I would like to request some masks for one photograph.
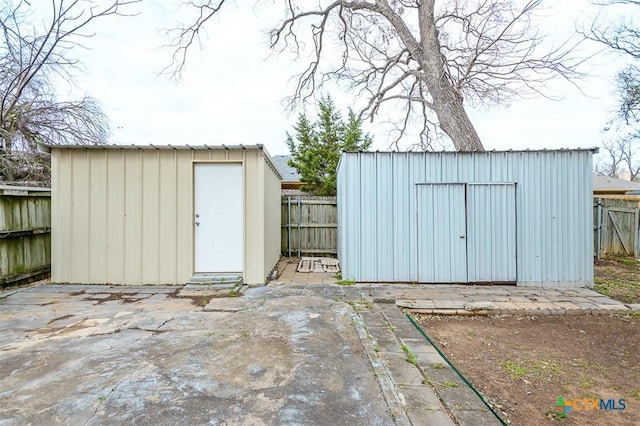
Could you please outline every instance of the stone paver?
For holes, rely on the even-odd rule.
[[[394,301],[400,307],[422,313],[445,314],[469,314],[498,315],[502,314],[553,315],[601,314],[632,312],[640,312],[640,305],[626,304],[613,300],[588,288],[555,288],[504,286],[439,285],[393,284],[389,285],[379,284],[358,284],[353,287],[363,297],[367,296],[367,300],[382,302]],[[274,285],[304,285],[306,290],[320,286],[325,289],[335,287],[335,277],[329,277],[325,274],[307,274],[295,273],[296,261],[285,261],[280,265],[281,275],[269,284]]]
[[[501,423],[471,389],[467,387],[453,371],[445,367],[446,361],[438,354],[436,350],[417,330],[397,307],[391,304],[374,304],[360,311],[360,317],[366,330],[366,339],[370,342],[368,346],[369,358],[382,361],[387,379],[393,384],[394,392],[398,397],[406,415],[412,425],[450,425],[457,424],[462,426],[479,424],[486,425],[500,425]],[[454,393],[442,383],[455,381],[458,386]],[[472,412],[480,423],[473,422],[474,415],[468,416]]]

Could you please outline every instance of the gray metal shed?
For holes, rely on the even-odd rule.
[[[362,282],[480,283],[516,283],[520,285],[567,287],[591,286],[593,282],[592,155],[597,149],[570,150],[415,153],[368,152],[343,154],[338,169],[338,255],[341,261],[343,277]]]

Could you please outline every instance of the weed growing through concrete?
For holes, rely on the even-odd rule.
[[[404,343],[401,347],[406,357],[406,361],[416,366],[418,365],[417,355],[405,344]]]
[[[338,279],[336,282],[336,284],[343,286],[350,286],[355,285],[355,280],[353,279]]]
[[[442,385],[449,388],[453,388],[458,387],[458,383],[457,383],[453,381],[448,380],[444,382],[443,383]]]
[[[364,311],[362,310],[366,309],[370,311],[373,312],[373,303],[366,301],[354,302],[356,301],[348,301],[347,303],[349,304],[354,311],[359,312]]]
[[[373,348],[376,353],[380,352],[381,349],[380,349],[379,345],[375,344]]]
[[[363,305],[371,312],[373,312],[373,303],[369,301],[363,301],[359,303]]]
[[[396,330],[396,327],[389,323],[388,323],[387,327],[393,334]]]
[[[434,365],[433,363],[433,368],[436,369],[443,369],[447,367],[444,364],[440,363],[435,363]]]

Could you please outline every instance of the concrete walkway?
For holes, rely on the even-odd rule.
[[[368,295],[368,299],[373,302],[381,301],[394,303],[400,308],[405,308],[417,313],[465,315],[469,314],[510,315],[543,315],[604,314],[634,312],[640,312],[640,304],[626,304],[609,298],[588,288],[548,288],[536,287],[423,284],[357,284],[358,292],[363,295]],[[325,290],[319,286],[323,284],[336,284],[336,278],[329,279],[325,274],[301,273],[296,272],[297,259],[284,259],[278,266],[280,275],[269,283],[272,285],[286,285],[292,288],[309,289],[322,295]]]
[[[307,274],[304,283],[284,283],[245,289],[243,297],[215,298],[192,291],[179,298],[182,287],[139,287],[43,285],[0,292],[0,412],[0,424],[186,424],[332,424],[495,425],[500,424],[476,394],[461,381],[397,306],[406,306],[429,312],[436,310],[469,314],[514,312],[524,314],[628,312],[638,307],[626,306],[588,290],[550,290],[503,287],[360,285],[313,284],[325,278]]]

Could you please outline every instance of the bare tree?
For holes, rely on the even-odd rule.
[[[616,109],[604,130],[606,134],[612,135],[609,140],[603,142],[603,155],[605,159],[596,165],[596,172],[616,178],[620,172],[629,171],[631,180],[640,180],[640,78],[640,73],[635,66],[630,66],[619,72],[616,77],[616,94],[618,98],[618,104]]]
[[[621,18],[618,22],[613,25],[604,24],[601,19],[597,18],[593,20],[590,29],[580,31],[588,39],[601,43],[614,50],[640,60],[640,28],[635,20],[629,17],[637,16],[640,11],[640,0],[605,0],[593,2],[594,4],[602,6],[622,6],[627,8],[631,11],[625,18]],[[639,10],[632,10],[637,7]]]
[[[638,180],[640,177],[640,162],[638,142],[636,134],[636,139],[629,137],[621,137],[603,142],[603,154],[599,160],[595,167],[595,172],[606,176],[615,177],[619,177],[620,173],[628,170],[631,180]]]
[[[615,82],[618,104],[612,117],[604,131],[619,134],[612,139],[603,143],[605,159],[597,171],[610,176],[617,176],[619,172],[627,170],[630,174],[632,180],[640,179],[640,70],[636,64],[640,60],[640,26],[632,19],[623,17],[616,23],[608,25],[598,18],[593,19],[590,29],[581,31],[586,38],[604,45],[612,51],[632,60],[636,63],[629,65],[617,73]],[[595,3],[602,6],[620,6],[630,11],[627,16],[634,16],[640,13],[640,0],[607,0]]]
[[[640,25],[632,19],[623,16],[618,22],[609,25],[598,18],[593,20],[590,29],[580,31],[588,39],[603,44],[612,51],[617,53],[636,62],[640,60]],[[631,64],[616,74],[616,90],[619,101],[617,111],[618,118],[628,124],[640,121],[640,70],[635,64]],[[620,6],[626,8],[629,16],[636,16],[640,11],[640,0],[607,0],[595,3],[604,7],[611,6]]]
[[[35,2],[3,0],[0,11],[0,143],[0,149],[3,155],[2,176],[33,175],[31,167],[23,161],[16,162],[20,170],[9,171],[9,158],[22,158],[35,151],[37,143],[50,144],[81,143],[104,143],[109,135],[108,121],[96,100],[88,97],[79,100],[61,101],[55,97],[54,78],[70,79],[70,71],[79,64],[69,56],[72,48],[80,46],[91,34],[86,31],[93,21],[112,15],[122,15],[122,8],[140,0],[111,0],[107,5],[99,6],[93,2],[56,0],[49,0],[49,10],[34,6]],[[34,15],[43,23],[36,26]],[[35,162],[39,161],[40,156],[34,154]]]
[[[448,136],[457,150],[483,150],[483,145],[465,109],[465,101],[496,104],[518,96],[538,94],[546,81],[557,76],[572,78],[577,76],[576,67],[579,61],[571,60],[570,53],[574,46],[567,43],[543,46],[543,37],[533,26],[531,20],[535,11],[540,8],[542,0],[451,0],[439,2],[432,0],[339,0],[319,2],[284,0],[286,15],[279,25],[270,31],[270,48],[277,52],[292,50],[296,54],[303,55],[305,41],[312,40],[312,54],[306,68],[297,78],[297,86],[290,100],[292,106],[307,99],[328,80],[344,81],[360,96],[366,96],[367,102],[360,116],[373,119],[387,103],[396,111],[400,102],[405,116],[396,126],[398,139],[404,135],[410,122],[417,119],[421,124],[421,145],[427,148],[432,133],[438,129]],[[209,20],[224,8],[225,0],[188,0],[197,14],[189,24],[169,31],[174,52],[171,70],[179,74],[184,67],[188,52]],[[339,62],[335,63],[337,45]]]

